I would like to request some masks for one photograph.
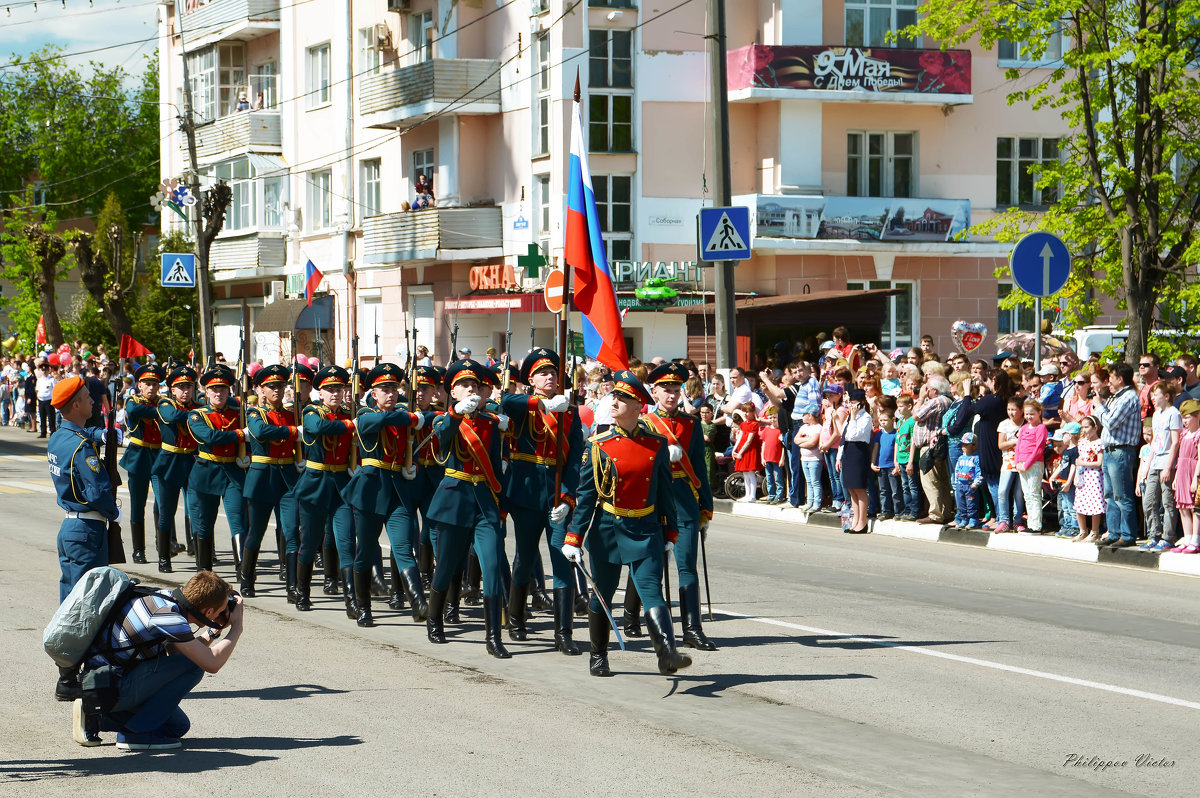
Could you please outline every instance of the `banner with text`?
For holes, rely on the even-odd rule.
[[[756,237],[815,239],[842,239],[927,242],[944,242],[957,240],[970,224],[970,204],[969,200],[818,196],[758,196],[754,224]]]
[[[952,95],[971,93],[971,52],[962,50],[931,50],[818,46],[782,46],[752,45],[728,52],[728,88],[732,90],[754,88],[840,91],[863,91]]]

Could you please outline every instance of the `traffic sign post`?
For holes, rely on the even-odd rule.
[[[698,246],[700,261],[738,261],[747,260],[751,258],[749,208],[744,206],[702,208],[699,215],[699,235]]]
[[[1014,281],[1021,290],[1035,298],[1034,367],[1040,371],[1041,363],[1041,325],[1042,321],[1041,300],[1060,292],[1069,278],[1072,260],[1071,252],[1059,236],[1043,231],[1027,233],[1015,245],[1010,255],[1010,270]]]
[[[160,264],[160,283],[161,287],[180,288],[196,288],[196,272],[195,255],[188,253],[162,253]]]

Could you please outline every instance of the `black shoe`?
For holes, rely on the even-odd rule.
[[[443,644],[447,642],[444,632],[443,615],[446,611],[447,603],[447,593],[431,588],[428,597],[428,614],[426,619],[427,631],[427,637],[430,642],[437,644]]]
[[[298,600],[297,585],[298,559],[298,553],[294,552],[285,554],[285,569],[286,599],[289,604],[296,604]]]
[[[473,548],[469,551],[464,588],[461,593],[462,600],[469,606],[478,606],[482,600],[480,564]]]
[[[213,569],[214,549],[214,543],[212,538],[198,539],[195,542],[195,550],[196,566],[198,570],[207,570],[211,571]]]
[[[631,638],[638,638],[642,636],[641,622],[640,618],[642,605],[631,575],[628,574],[625,588],[624,611],[622,622],[623,631],[625,636]]]
[[[528,636],[526,621],[526,604],[531,583],[519,584],[514,580],[510,588],[507,609],[507,626],[510,639],[517,641],[525,641]]]
[[[543,581],[535,578],[529,582],[529,594],[532,600],[531,605],[532,609],[539,611],[548,611],[552,609],[553,605],[550,598],[545,591]]]
[[[314,563],[298,563],[298,569],[296,575],[296,599],[295,604],[297,611],[305,612],[312,610],[311,597],[311,585],[314,568]]]
[[[555,626],[554,637],[556,650],[568,656],[576,656],[582,653],[573,640],[573,613],[574,607],[573,588],[554,588],[554,618]]]
[[[501,633],[503,605],[503,597],[499,594],[498,595],[484,596],[482,601],[484,612],[486,649],[489,654],[497,658],[504,659],[511,658],[511,655],[504,646]]]
[[[354,571],[352,567],[343,567],[341,571],[343,597],[345,602],[345,610],[347,617],[352,620],[356,620],[358,616],[358,611],[356,597],[356,591]]]
[[[607,654],[608,648],[610,627],[607,616],[601,612],[594,612],[588,611],[588,623],[590,642],[589,672],[592,676],[603,677],[610,677],[614,675],[610,668]]]
[[[339,594],[338,581],[338,557],[336,548],[331,547],[323,549],[322,564],[322,570],[324,577],[322,588],[322,592],[326,595],[335,596]]]
[[[661,674],[670,675],[693,664],[689,655],[677,651],[670,613],[666,606],[661,606],[646,611],[645,618],[652,644],[658,658],[658,667]]]
[[[247,549],[243,554],[239,573],[240,581],[240,590],[243,598],[252,598],[256,596],[255,588],[257,564],[259,556],[259,551]]]
[[[402,584],[401,586],[398,564],[397,564],[394,556],[389,558],[390,562],[390,574],[391,580],[388,597],[388,605],[391,610],[399,611],[403,609],[405,601]]]
[[[78,667],[58,667],[59,677],[56,684],[54,696],[57,701],[64,702],[73,701],[82,697],[82,689],[78,677]]]
[[[372,571],[370,575],[371,577],[369,581],[370,591],[371,595],[376,598],[387,599],[390,595],[389,590],[381,575]]]
[[[146,564],[145,547],[145,522],[137,524],[131,522],[130,527],[132,547],[131,558],[132,562],[136,564]]]
[[[1135,540],[1121,539],[1110,544],[1110,547],[1115,549],[1120,548],[1126,548],[1133,547],[1137,545]]]
[[[574,611],[576,616],[586,618],[589,610],[589,589],[586,580],[579,568],[573,568],[575,586],[574,595]]]
[[[431,587],[432,576],[434,567],[434,550],[431,542],[424,542],[419,545],[418,554],[418,567],[420,574],[423,587],[425,591],[429,591]]]
[[[278,581],[286,583],[287,576],[286,567],[286,541],[281,529],[277,527],[275,531],[275,536],[277,547],[277,554],[279,566],[278,571]]]
[[[359,627],[369,628],[374,626],[371,605],[371,586],[372,574],[368,572],[354,572],[353,577],[355,594],[357,601],[357,607],[356,622]]]
[[[399,573],[399,579],[404,593],[411,608],[414,622],[425,621],[429,614],[429,605],[423,590],[418,569],[414,567],[410,567]]]
[[[131,556],[132,562],[136,564],[146,564],[147,561],[144,549],[133,549]]]
[[[158,556],[158,571],[161,573],[172,573],[173,569],[171,561],[172,551],[169,529],[158,529],[156,532],[156,545]]]
[[[682,645],[698,650],[711,651],[717,650],[717,646],[708,639],[702,630],[699,591],[699,584],[693,584],[688,586],[680,586],[679,591],[682,625]]]

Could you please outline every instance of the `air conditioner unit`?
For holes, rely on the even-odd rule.
[[[285,289],[285,281],[271,281],[270,286],[270,301],[273,302],[280,300],[284,297]]]
[[[387,11],[402,13],[407,12],[411,10],[411,0],[388,0]]]
[[[377,50],[389,50],[393,49],[391,30],[386,23],[378,23],[373,26],[372,37],[372,47]]]

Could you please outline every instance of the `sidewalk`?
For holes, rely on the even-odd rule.
[[[952,543],[1087,562],[1141,568],[1185,575],[1200,576],[1200,555],[1148,552],[1130,548],[1119,549],[1093,544],[1076,543],[1048,535],[996,534],[983,530],[963,530],[950,526],[889,520],[870,522],[871,534],[939,543]],[[789,523],[799,527],[810,526],[841,528],[839,516],[826,512],[812,514],[806,521],[801,511],[788,505],[753,504],[717,499],[714,503],[716,512],[736,516]]]

